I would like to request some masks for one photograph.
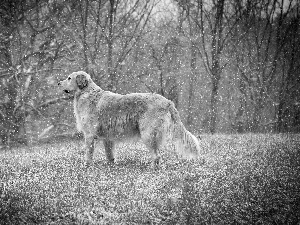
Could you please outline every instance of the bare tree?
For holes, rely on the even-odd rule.
[[[262,127],[262,112],[267,103],[276,104],[273,96],[277,85],[273,83],[277,80],[278,67],[288,36],[291,31],[291,24],[287,22],[288,16],[293,4],[292,0],[285,6],[283,5],[284,1],[273,1],[248,1],[244,4],[241,0],[236,2],[235,9],[242,19],[238,26],[234,29],[232,48],[235,55],[235,63],[241,78],[240,83],[240,91],[242,94],[240,108],[237,115],[237,120],[243,115],[247,118],[246,129],[253,131],[261,131]],[[248,115],[244,115],[246,112]]]
[[[186,11],[189,28],[190,46],[190,64],[191,72],[189,78],[189,86],[188,105],[187,126],[191,126],[193,122],[193,111],[194,93],[194,85],[196,81],[196,76],[197,72],[196,68],[197,54],[197,44],[194,37],[197,35],[197,26],[195,26],[195,23],[193,23],[191,15],[191,11],[192,11],[189,6],[188,8],[187,6]]]
[[[2,5],[1,11],[7,19],[0,24],[6,29],[1,31],[1,50],[4,54],[0,66],[1,70],[0,77],[1,94],[5,97],[0,103],[0,107],[1,117],[0,115],[2,140],[6,145],[11,141],[20,141],[26,144],[26,117],[32,112],[42,115],[41,111],[36,106],[40,104],[39,101],[44,98],[43,91],[36,92],[42,82],[38,79],[44,79],[43,75],[52,73],[54,69],[54,62],[60,57],[59,53],[63,45],[63,41],[55,38],[57,30],[55,18],[61,13],[61,9],[49,5],[44,1],[38,1],[34,3],[23,1],[19,4],[19,1],[10,1]]]
[[[151,55],[152,60],[153,58],[153,63],[156,68],[157,68],[158,72],[158,76],[159,84],[158,91],[154,91],[174,102],[176,107],[178,106],[178,85],[175,76],[170,75],[170,67],[174,67],[170,61],[171,57],[175,57],[175,51],[179,44],[177,39],[175,38],[169,38],[168,40],[163,43],[165,44],[160,45],[157,43],[155,43],[156,46],[152,45],[154,44],[149,44]]]
[[[277,111],[277,124],[276,128],[278,132],[283,132],[289,130],[293,130],[297,131],[300,127],[299,108],[299,104],[300,100],[299,96],[299,72],[300,66],[299,62],[300,52],[299,48],[300,38],[299,39],[300,29],[299,25],[300,21],[300,7],[299,3],[293,6],[290,11],[285,12],[289,14],[286,19],[284,27],[285,27],[282,31],[287,34],[286,42],[284,47],[282,51],[280,70],[281,76],[279,80],[278,104]],[[281,11],[280,17],[283,16]]]
[[[115,0],[93,1],[83,0],[78,3],[77,8],[79,18],[79,25],[77,19],[73,21],[73,29],[68,29],[67,33],[78,43],[82,46],[82,52],[84,59],[83,68],[92,74],[97,81],[97,79],[100,61],[106,61],[106,70],[108,75],[107,80],[107,89],[115,91],[117,86],[118,81],[117,77],[118,71],[125,60],[142,36],[146,25],[149,20],[152,10],[156,3],[156,1],[144,0],[137,0],[133,1],[127,0],[123,1]],[[74,28],[78,27],[80,26],[81,33],[74,32]]]
[[[194,48],[196,48],[198,53],[199,53],[206,71],[209,75],[211,79],[210,113],[209,129],[211,133],[216,133],[217,113],[217,104],[220,80],[223,69],[226,67],[227,63],[223,55],[224,50],[229,41],[231,29],[234,27],[239,19],[233,12],[229,3],[226,4],[225,0],[211,1],[209,5],[207,1],[199,0],[196,1],[178,1],[179,5],[188,13],[186,15],[189,22],[191,40],[193,40],[191,46],[191,66],[192,74],[195,69],[195,55]],[[194,82],[192,78],[190,82]]]
[[[89,5],[89,1],[87,0],[81,0],[79,4],[81,15],[82,34],[83,51],[84,59],[84,63],[83,65],[84,69],[88,71],[89,62],[88,57],[88,51],[87,34],[88,30],[87,27],[88,23]]]

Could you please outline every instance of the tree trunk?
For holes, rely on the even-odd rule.
[[[26,119],[25,111],[19,107],[16,110],[16,106],[18,105],[17,101],[16,80],[11,78],[11,81],[2,89],[1,94],[5,96],[4,98],[5,100],[0,106],[1,113],[0,118],[0,137],[3,144],[8,146],[14,142],[18,142],[23,144],[27,144],[26,135],[25,123]],[[0,86],[4,85],[2,83]]]
[[[213,135],[216,131],[217,113],[217,101],[219,85],[220,80],[221,76],[220,60],[220,56],[223,47],[221,43],[223,39],[222,35],[223,29],[223,25],[222,20],[223,22],[224,2],[226,0],[219,0],[217,3],[217,10],[216,14],[214,27],[212,31],[212,61],[211,78],[212,84],[210,108],[211,112],[210,125],[210,131]]]
[[[217,114],[217,102],[219,85],[220,77],[220,71],[215,71],[212,76],[212,82],[211,97],[210,108],[211,112],[210,121],[210,133],[214,134],[216,132]]]
[[[278,132],[282,132],[284,127],[284,108],[285,100],[284,96],[286,95],[286,79],[284,72],[283,72],[280,85],[279,98],[279,103],[277,113],[277,118],[276,131]]]
[[[258,104],[254,106],[254,113],[252,122],[251,131],[254,132],[258,132],[260,131],[260,127],[261,111],[261,106],[260,108],[259,104]]]
[[[163,73],[160,67],[159,68],[159,72],[160,76],[159,74],[160,80],[160,91],[159,91],[161,95],[165,97],[164,84],[163,80],[164,81],[163,77],[164,79]]]
[[[84,67],[87,72],[89,72],[89,68],[88,55],[87,56],[88,52],[87,35],[87,28],[88,10],[88,0],[85,0],[84,5],[84,7],[82,2],[81,5],[81,12],[82,10],[81,17],[82,22],[83,38],[83,44],[84,62]]]
[[[108,50],[107,61],[109,80],[108,89],[111,91],[115,91],[116,89],[116,76],[115,72],[113,68],[113,32],[114,14],[115,2],[114,0],[110,0],[109,19],[109,25],[108,40],[107,44]]]
[[[284,126],[283,126],[284,124],[284,118],[283,113],[284,115],[283,104],[284,106],[283,101],[280,101],[278,107],[278,114],[277,125],[276,129],[278,133],[283,132],[284,128],[283,130]]]
[[[2,28],[2,32],[0,33],[4,36],[0,40],[0,46],[3,46],[0,49],[0,67],[5,74],[1,76],[0,83],[0,95],[4,97],[2,97],[0,103],[0,138],[3,145],[10,146],[14,142],[19,142],[22,138],[22,143],[27,143],[26,137],[25,120],[25,115],[22,107],[18,107],[18,96],[17,87],[18,89],[17,81],[14,75],[15,71],[13,69],[12,59],[10,50],[11,48],[11,44],[10,42],[13,31],[13,25],[11,19],[3,19],[1,22]],[[7,12],[8,17],[12,19],[10,12]],[[10,8],[10,5],[6,7]]]
[[[15,119],[14,114],[14,110],[16,106],[16,100],[17,94],[15,82],[15,79],[9,79],[7,78],[12,77],[14,72],[11,70],[12,64],[11,56],[9,51],[10,47],[10,37],[12,30],[9,23],[5,24],[3,20],[4,29],[2,33],[4,37],[0,39],[0,45],[5,47],[0,49],[0,67],[6,72],[5,76],[1,77],[0,88],[0,93],[3,98],[0,105],[0,136],[2,144],[6,145],[10,145],[11,140],[13,135],[18,134],[18,128]]]
[[[194,93],[194,85],[196,81],[196,56],[197,50],[194,43],[192,41],[191,46],[191,59],[190,63],[191,71],[189,79],[189,85],[188,104],[188,108],[187,125],[190,126],[193,124],[193,111]]]
[[[287,93],[292,91],[287,88],[294,82],[293,75],[295,72],[295,68],[296,60],[298,60],[297,56],[297,52],[299,51],[297,47],[299,39],[298,38],[299,22],[299,18],[298,16],[294,23],[293,29],[293,32],[291,36],[291,50],[289,54],[286,54],[290,56],[289,59],[287,72],[286,76],[283,71],[281,80],[279,96],[279,102],[277,114],[277,126],[276,128],[277,132],[284,132],[284,119],[285,107],[286,99],[287,95],[290,99],[292,97]],[[283,70],[284,72],[284,67]]]

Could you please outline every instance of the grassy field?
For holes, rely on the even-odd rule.
[[[102,144],[98,143],[94,163],[91,167],[85,168],[83,161],[84,157],[82,141],[72,141],[46,144],[38,146],[0,151],[0,224],[300,224],[300,135],[273,135],[249,134],[247,135],[227,135],[203,136],[201,142],[203,146],[202,156],[204,160],[192,162],[177,159],[170,151],[163,154],[163,159],[160,171],[152,171],[150,161],[150,155],[142,144],[121,144],[117,146],[117,157],[115,166],[111,166],[107,164],[104,156]]]

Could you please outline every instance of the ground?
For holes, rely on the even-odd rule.
[[[83,142],[79,141],[54,142],[37,146],[0,151],[0,224],[7,224],[300,224],[300,136],[293,134],[276,134],[272,135],[254,134],[245,135],[201,135],[202,159],[197,161],[186,161],[176,157],[172,151],[165,151],[159,171],[154,171],[151,166],[149,153],[142,144],[118,144],[116,164],[112,166],[106,163],[102,144],[98,143],[93,165],[88,168],[84,166]]]

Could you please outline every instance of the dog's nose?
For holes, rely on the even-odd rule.
[[[58,86],[62,85],[61,84],[60,80],[58,83]]]

